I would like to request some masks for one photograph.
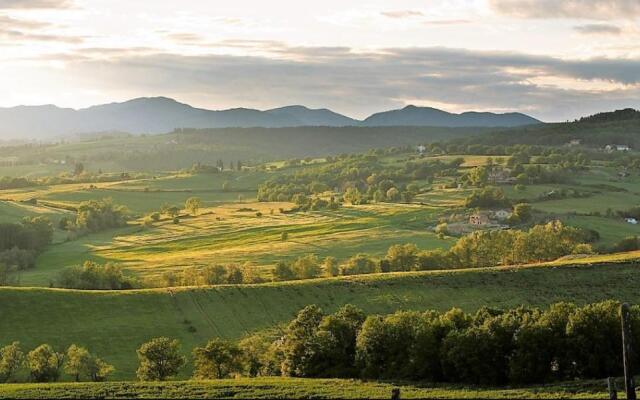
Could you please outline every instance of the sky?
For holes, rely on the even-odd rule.
[[[0,0],[0,106],[55,104],[63,107],[80,108],[139,97],[164,96],[198,107],[216,109],[243,107],[266,109],[295,104],[329,109],[360,119],[375,112],[413,105],[437,107],[452,112],[466,111],[523,112],[548,122],[570,120],[597,112],[629,107],[640,108],[640,0],[325,0],[321,1],[285,0],[180,0]]]

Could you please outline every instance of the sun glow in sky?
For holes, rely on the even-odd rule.
[[[547,121],[571,119],[590,113],[624,107],[640,108],[640,0],[486,0],[302,1],[276,0],[268,2],[255,0],[213,1],[195,0],[172,1],[78,0],[0,0],[0,106],[48,104],[78,108],[136,97],[164,95],[196,106],[214,109],[237,107],[268,108],[292,104],[329,108],[354,117],[411,104],[436,106],[450,111],[522,111]]]

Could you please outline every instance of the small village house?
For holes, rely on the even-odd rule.
[[[469,224],[479,226],[486,225],[490,223],[491,222],[488,215],[485,213],[473,213],[469,218]]]
[[[500,220],[505,220],[509,218],[512,214],[511,211],[505,209],[501,209],[494,212],[494,217]]]
[[[494,169],[489,172],[488,177],[489,182],[494,184],[507,183],[513,183],[516,179],[513,177],[511,177],[511,170],[504,168],[505,169],[499,168],[501,169]]]

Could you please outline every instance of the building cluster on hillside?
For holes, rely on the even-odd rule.
[[[488,181],[492,184],[513,184],[517,179],[511,176],[511,170],[507,168],[493,168],[488,174]]]
[[[486,211],[481,211],[473,213],[469,217],[469,224],[476,226],[499,225],[506,220],[512,215],[511,211],[504,209],[498,209],[500,210]]]
[[[605,151],[610,153],[616,151],[629,151],[631,150],[630,146],[626,145],[616,144],[609,144],[604,147]]]

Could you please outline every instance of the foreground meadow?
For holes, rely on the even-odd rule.
[[[578,304],[610,299],[640,303],[637,256],[609,261],[605,258],[581,259],[534,266],[486,268],[446,271],[393,273],[251,285],[231,285],[121,291],[90,291],[38,288],[0,288],[1,317],[0,334],[4,342],[20,341],[25,348],[32,348],[44,342],[62,350],[73,343],[87,347],[116,367],[114,379],[133,379],[136,366],[135,350],[150,337],[164,336],[180,339],[185,353],[213,337],[237,339],[257,330],[279,329],[306,305],[316,304],[331,313],[346,303],[356,305],[368,313],[389,313],[398,310],[447,310],[456,306],[470,313],[483,306],[508,308],[521,305],[544,306],[569,299]]]
[[[401,398],[414,399],[425,398],[438,399],[606,399],[609,395],[603,382],[595,381],[591,382],[571,383],[519,388],[482,388],[458,386],[449,387],[438,385],[433,387],[411,383],[368,382],[355,380],[336,379],[262,378],[245,378],[208,381],[140,382],[76,383],[34,384],[10,384],[0,385],[0,399],[18,399],[22,398],[39,399],[102,398],[189,398],[193,399],[208,398],[303,398],[326,399],[340,398],[351,399],[389,399],[394,388],[400,388]]]

